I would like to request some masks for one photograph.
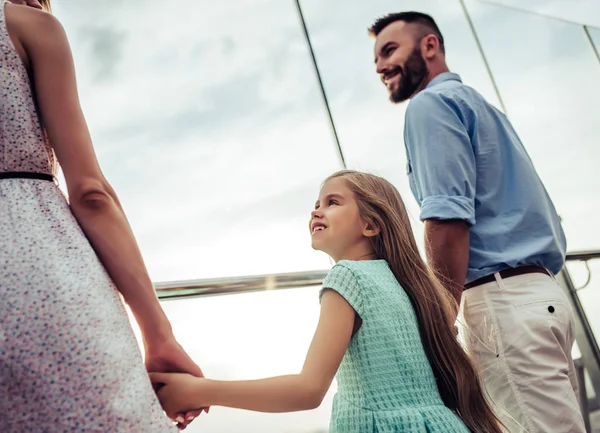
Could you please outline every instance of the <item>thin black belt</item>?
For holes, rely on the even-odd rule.
[[[26,172],[0,172],[0,180],[5,179],[15,179],[19,178],[24,179],[30,179],[43,180],[47,181],[54,182],[54,176],[49,174],[42,173]]]
[[[510,268],[504,269],[498,272],[501,278],[506,279],[515,276],[531,273],[541,273],[551,275],[548,270],[544,268],[539,266],[528,265],[514,268]],[[494,274],[491,274],[480,278],[469,283],[464,286],[464,291],[469,289],[486,283],[495,281],[495,277]]]

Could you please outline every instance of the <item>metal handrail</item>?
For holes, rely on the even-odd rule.
[[[158,297],[162,300],[215,295],[236,294],[268,290],[276,290],[307,287],[320,285],[328,272],[326,269],[319,271],[312,271],[288,273],[233,277],[172,282],[156,283],[155,287]]]
[[[253,292],[267,290],[275,290],[316,286],[320,285],[327,274],[327,269],[301,272],[231,277],[156,283],[155,286],[158,296],[162,300],[181,298]],[[600,258],[600,250],[590,250],[567,253],[566,261],[586,261]]]
[[[588,261],[594,259],[600,259],[600,250],[587,250],[583,251],[579,251],[575,252],[567,253],[566,258],[567,261]]]

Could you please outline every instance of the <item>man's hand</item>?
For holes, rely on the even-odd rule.
[[[155,372],[162,373],[187,373],[196,377],[203,377],[202,371],[183,349],[175,339],[171,339],[155,344],[148,344],[146,348],[145,364],[148,372],[151,373]],[[183,414],[179,414],[173,419],[178,422],[178,427],[183,430],[192,422],[195,417],[199,416],[202,410],[195,410]],[[204,409],[208,414],[208,408],[204,408]]]
[[[469,244],[470,240],[469,226],[462,220],[432,220],[425,220],[425,239],[426,253],[429,266],[433,268],[439,275],[442,283],[453,295],[459,305],[466,280],[469,258]]]

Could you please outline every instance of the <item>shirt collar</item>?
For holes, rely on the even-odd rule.
[[[446,81],[457,81],[462,82],[462,81],[459,75],[455,73],[449,72],[445,72],[436,76],[427,84],[426,88],[429,88],[436,85]]]

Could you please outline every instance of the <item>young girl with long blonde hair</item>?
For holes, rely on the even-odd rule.
[[[472,363],[457,340],[453,323],[458,305],[424,262],[419,253],[404,204],[396,188],[383,178],[355,171],[342,171],[332,175],[324,182],[310,220],[312,247],[330,255],[336,263],[324,281],[321,293],[321,312],[318,326],[301,372],[297,374],[250,381],[221,381],[197,378],[184,374],[151,374],[163,407],[169,416],[189,410],[216,405],[266,412],[285,412],[311,409],[319,406],[337,373],[338,391],[334,398],[330,432],[481,433],[501,433],[499,424],[485,397],[480,381]]]

